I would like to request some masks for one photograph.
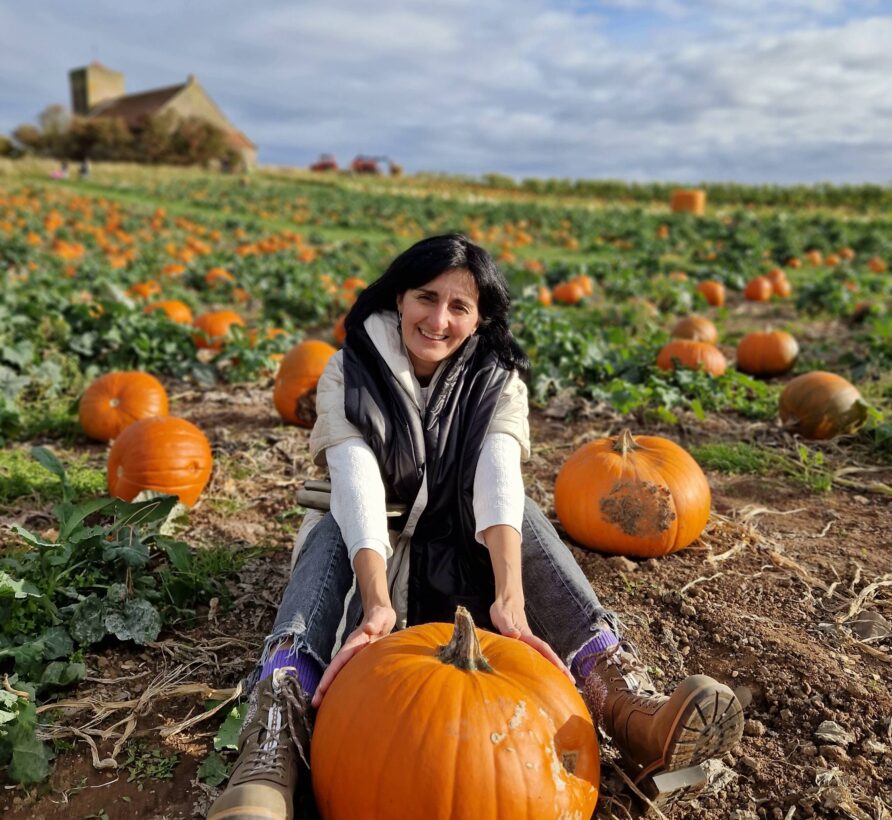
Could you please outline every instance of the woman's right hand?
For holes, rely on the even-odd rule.
[[[329,687],[339,672],[356,653],[368,645],[388,635],[392,631],[396,621],[396,612],[391,606],[377,605],[369,608],[360,626],[349,635],[343,643],[341,648],[326,669],[312,698],[312,707],[318,708]]]

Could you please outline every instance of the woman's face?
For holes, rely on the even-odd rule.
[[[402,313],[401,328],[402,336],[416,375],[420,378],[430,377],[441,362],[453,354],[478,328],[480,321],[478,306],[478,291],[475,280],[466,269],[451,269],[418,288],[409,290],[397,297],[397,306]]]

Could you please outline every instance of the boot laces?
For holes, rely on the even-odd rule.
[[[246,765],[250,772],[267,772],[272,769],[282,777],[285,771],[289,741],[294,744],[304,764],[309,768],[308,756],[304,747],[309,740],[311,732],[306,699],[292,667],[285,667],[273,671],[271,700],[266,717],[266,722],[261,731],[263,739],[253,749]],[[287,725],[288,737],[281,738],[282,727]]]
[[[617,668],[631,695],[644,699],[648,699],[659,695],[645,666],[641,660],[634,645],[626,641],[622,641],[609,647],[605,652],[604,661]]]

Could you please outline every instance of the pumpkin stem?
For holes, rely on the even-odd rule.
[[[468,610],[462,606],[458,606],[456,610],[454,631],[449,643],[439,647],[437,656],[440,661],[468,671],[479,671],[492,672],[492,668],[483,654],[476,633],[474,623]]]
[[[616,439],[613,448],[614,451],[621,452],[623,455],[636,449],[641,449],[635,441],[629,428],[625,428],[622,432]]]

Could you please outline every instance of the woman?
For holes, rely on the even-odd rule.
[[[298,538],[300,553],[263,655],[230,786],[213,806],[209,818],[292,817],[294,789],[308,766],[311,709],[319,706],[334,678],[355,653],[399,627],[436,620],[452,622],[457,604],[468,607],[477,625],[529,644],[579,685],[588,703],[639,779],[665,776],[727,751],[742,736],[742,709],[730,689],[706,676],[690,676],[669,697],[657,694],[632,645],[620,639],[618,618],[603,608],[584,575],[540,509],[524,495],[520,462],[529,455],[526,388],[518,373],[529,364],[509,330],[509,294],[506,281],[489,254],[461,235],[426,238],[399,255],[380,279],[361,294],[346,320],[346,346],[331,360],[317,387],[317,420],[309,441],[315,461],[328,467],[332,488],[330,513],[307,516]],[[389,502],[401,502],[409,511],[389,523],[386,510]]]

